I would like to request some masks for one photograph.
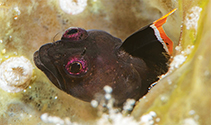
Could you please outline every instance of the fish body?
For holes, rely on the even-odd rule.
[[[127,98],[132,98],[137,100],[143,96],[148,92],[148,89],[152,83],[158,80],[160,75],[164,74],[168,71],[170,56],[172,52],[173,43],[166,35],[162,28],[162,24],[165,23],[167,16],[173,12],[173,11],[151,24],[144,27],[130,36],[123,42],[118,38],[115,37],[104,31],[98,30],[87,30],[75,27],[67,29],[60,40],[52,43],[48,43],[40,47],[40,49],[34,53],[34,61],[37,67],[42,70],[55,86],[69,94],[75,97],[88,102],[94,99],[100,101],[105,93],[102,88],[107,85],[113,88],[112,96],[115,98],[115,105],[121,105],[125,102]]]

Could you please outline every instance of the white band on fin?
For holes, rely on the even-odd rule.
[[[156,38],[162,43],[164,49],[165,49],[168,54],[169,54],[169,52],[168,48],[166,44],[161,37],[160,33],[156,26],[153,24],[149,26],[154,30]]]

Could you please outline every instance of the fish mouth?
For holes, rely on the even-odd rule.
[[[48,49],[53,45],[50,43],[43,45],[39,50],[35,52],[33,56],[34,62],[37,67],[38,68],[45,73],[45,74],[48,78],[54,85],[60,89],[65,91],[66,89],[64,85],[60,83],[62,82],[60,81],[64,81],[61,75],[60,73],[59,75],[59,72],[56,67],[50,59],[49,60]]]

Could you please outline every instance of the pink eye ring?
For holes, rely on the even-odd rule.
[[[73,57],[75,58],[72,58],[69,60],[65,66],[66,71],[70,74],[73,75],[81,75],[86,73],[88,69],[87,64],[87,63],[84,59],[80,59]]]

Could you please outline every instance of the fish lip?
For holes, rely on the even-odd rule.
[[[61,84],[59,80],[51,70],[47,67],[46,68],[45,62],[44,64],[41,58],[41,54],[42,55],[40,52],[40,50],[42,50],[41,48],[44,46],[48,45],[50,44],[46,44],[44,45],[40,48],[40,49],[33,54],[33,58],[34,62],[38,69],[39,69],[45,73],[45,74],[52,83],[59,88],[65,91],[66,90],[64,86],[64,85]]]

